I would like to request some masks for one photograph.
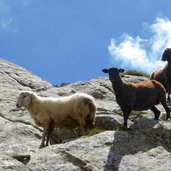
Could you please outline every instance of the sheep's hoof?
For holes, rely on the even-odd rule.
[[[157,115],[159,114],[155,114],[154,120],[159,120],[160,113],[159,115]]]
[[[170,116],[165,119],[168,121],[170,121],[171,120]]]
[[[41,149],[45,147],[45,146],[41,144],[39,147],[39,149]]]
[[[118,130],[123,131],[125,131],[129,129],[124,125],[121,126],[120,127],[119,125]]]
[[[127,131],[134,131],[134,129],[132,128],[127,128]]]
[[[167,102],[168,103],[169,103],[170,105],[171,101],[168,97]]]

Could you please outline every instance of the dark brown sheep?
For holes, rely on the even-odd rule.
[[[160,83],[154,80],[143,81],[138,83],[133,83],[122,81],[121,76],[120,78],[119,72],[124,72],[124,69],[111,68],[109,69],[103,69],[102,71],[105,73],[109,73],[109,78],[112,84],[114,92],[116,97],[116,101],[120,107],[123,113],[124,119],[124,128],[127,128],[127,121],[132,110],[138,111],[147,110],[149,109],[153,111],[155,115],[155,119],[159,119],[160,111],[154,106],[160,103],[162,104],[167,114],[167,118],[166,119],[170,118],[170,110],[167,105],[165,96],[166,94],[164,86]]]
[[[168,94],[167,100],[170,102],[170,98],[171,84],[171,50],[170,48],[166,48],[168,49],[165,49],[164,54],[163,52],[162,59],[160,60],[165,61],[167,61],[167,63],[164,67],[164,68],[159,69],[152,73],[151,78],[150,77],[151,81],[153,79],[158,81],[165,87],[166,91]]]

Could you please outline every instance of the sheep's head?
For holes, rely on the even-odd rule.
[[[112,67],[112,68],[107,69],[103,69],[102,72],[107,73],[109,73],[109,79],[112,81],[114,81],[116,77],[117,78],[119,75],[119,73],[123,73],[124,71],[124,69],[120,69]]]
[[[171,63],[171,48],[166,48],[162,56],[162,60],[161,58],[162,61],[167,61]]]
[[[23,91],[19,93],[17,103],[16,104],[17,108],[20,108],[24,106],[28,106],[30,104],[31,100],[31,93],[26,91]]]

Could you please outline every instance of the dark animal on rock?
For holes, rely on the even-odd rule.
[[[166,100],[166,94],[164,86],[160,83],[154,80],[143,81],[138,83],[134,83],[122,81],[122,80],[119,74],[120,73],[124,72],[124,70],[123,69],[113,68],[115,67],[108,69],[103,69],[102,71],[109,74],[109,78],[112,84],[113,89],[116,97],[116,101],[120,107],[123,113],[124,121],[124,128],[127,128],[127,121],[132,110],[138,111],[147,110],[149,109],[153,111],[155,115],[155,119],[157,119],[158,120],[160,115],[160,111],[154,106],[160,103],[162,104],[167,114],[167,115],[166,119],[170,118],[170,110],[167,105]]]
[[[157,80],[159,82],[165,87],[166,91],[168,94],[167,100],[170,102],[170,98],[171,84],[171,48],[167,48],[166,50],[165,48],[164,54],[163,52],[162,59],[160,60],[165,61],[167,61],[167,63],[163,68],[159,69],[152,73],[151,78],[149,79]]]

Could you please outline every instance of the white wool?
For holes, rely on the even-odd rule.
[[[31,116],[35,122],[37,126],[39,126],[43,127],[45,132],[49,127],[50,123],[53,122],[55,127],[63,127],[64,124],[65,126],[65,120],[69,118],[71,118],[76,121],[77,121],[80,126],[82,130],[82,134],[84,134],[86,125],[86,121],[87,117],[89,117],[93,125],[95,122],[96,105],[93,97],[84,93],[76,93],[70,96],[54,98],[55,97],[41,97],[34,93],[30,91],[21,91],[18,98],[17,103],[17,107],[21,107],[24,106],[29,112]]]

